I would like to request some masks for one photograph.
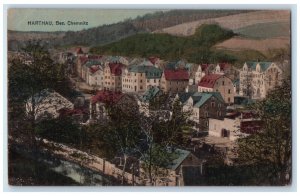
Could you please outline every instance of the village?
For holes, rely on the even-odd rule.
[[[287,68],[288,61],[280,62],[264,62],[258,61],[246,62],[238,68],[228,63],[206,64],[195,64],[181,60],[169,62],[156,57],[142,58],[132,58],[121,56],[94,55],[85,52],[79,46],[75,51],[61,52],[57,61],[67,67],[66,72],[72,84],[72,88],[77,92],[73,101],[50,89],[44,89],[36,98],[41,100],[39,109],[36,113],[37,120],[69,116],[76,120],[81,126],[106,123],[110,115],[107,106],[116,105],[129,113],[132,112],[150,119],[158,117],[164,119],[169,119],[173,116],[172,109],[175,103],[179,103],[182,111],[189,115],[187,119],[191,124],[191,129],[185,133],[188,143],[174,149],[172,145],[168,147],[178,154],[163,170],[169,171],[155,180],[155,185],[168,186],[178,186],[189,185],[191,176],[196,179],[204,173],[206,160],[212,152],[221,155],[226,165],[233,165],[238,155],[236,142],[238,138],[246,137],[260,130],[262,123],[255,111],[248,108],[251,104],[264,99],[269,91],[282,84],[283,80],[288,77]],[[82,154],[87,161],[95,157],[100,161],[91,163],[86,162],[84,167],[91,168],[104,174],[118,178],[122,175],[122,167],[127,172],[125,181],[130,184],[137,185],[146,185],[150,182],[141,178],[140,157],[116,157],[111,160],[105,160],[105,157],[99,157],[71,147],[65,147],[61,152],[56,150],[53,154],[60,154],[65,159],[79,162],[83,160],[69,156],[73,153]],[[31,58],[25,55],[21,57],[27,65],[31,63]],[[29,102],[27,110],[32,110],[32,106]],[[132,171],[133,166],[138,171]],[[159,102],[159,106],[154,104]]]

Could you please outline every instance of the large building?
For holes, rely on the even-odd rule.
[[[283,75],[283,70],[276,63],[272,62],[245,62],[243,67],[241,71],[240,72],[240,90],[239,92],[241,96],[246,96],[252,99],[261,99],[265,98],[269,90],[282,83]]]
[[[157,68],[153,66],[141,65],[137,65],[126,68],[125,68],[122,75],[122,91],[125,92],[144,92],[148,89],[152,87],[159,87],[160,85],[160,80],[162,73],[161,69]]]
[[[219,92],[222,96],[226,104],[227,103],[233,103],[234,101],[234,87],[233,83],[230,78],[227,77],[223,75],[217,74],[208,74],[210,75],[205,75],[201,80],[198,85],[198,92]]]

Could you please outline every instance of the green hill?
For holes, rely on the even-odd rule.
[[[91,48],[90,52],[99,54],[116,55],[121,55],[133,57],[143,57],[156,56],[168,60],[174,60],[180,58],[186,59],[190,62],[199,63],[204,63],[222,61],[226,61],[233,62],[235,59],[228,55],[214,52],[215,51],[210,48],[217,43],[221,42],[234,36],[233,31],[221,28],[220,26],[213,24],[209,25],[205,24],[200,26],[192,36],[184,37],[175,36],[167,34],[157,34],[143,33],[131,36],[116,42],[102,46],[95,47]]]

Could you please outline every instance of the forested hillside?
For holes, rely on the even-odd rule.
[[[100,54],[102,54],[132,56],[132,57],[136,56],[143,57],[156,56],[168,60],[175,60],[179,58],[186,58],[189,62],[200,63],[205,63],[219,61],[233,62],[235,59],[228,55],[211,50],[211,47],[217,43],[230,38],[235,34],[230,30],[224,29],[217,25],[202,25],[197,29],[195,35],[184,37],[175,36],[167,34],[152,34],[148,33],[138,34],[104,46],[100,46],[91,48],[90,52]]]

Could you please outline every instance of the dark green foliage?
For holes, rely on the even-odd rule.
[[[194,35],[186,37],[180,37],[167,34],[148,34],[144,33],[135,35],[121,40],[117,42],[102,46],[91,48],[92,53],[102,54],[117,55],[146,57],[155,56],[168,60],[173,60],[178,58],[179,56],[186,59],[190,62],[200,63],[207,63],[213,60],[218,61],[233,61],[232,57],[227,56],[223,55],[214,55],[214,52],[210,50],[212,46],[219,42],[223,41],[232,37],[235,34],[230,30],[223,29],[217,25],[203,25],[199,27]]]
[[[291,124],[291,85],[288,81],[284,81],[282,86],[278,87],[268,93],[267,97],[265,100],[258,102],[251,108],[258,112],[258,114],[263,123],[263,127],[261,131],[248,137],[240,139],[238,142],[239,146],[238,150],[239,156],[238,163],[246,165],[267,164],[273,169],[265,175],[271,176],[270,184],[279,185],[290,184],[290,177],[287,178],[287,175],[291,176],[291,160],[292,146],[291,139],[292,141]]]
[[[63,117],[65,118],[51,119],[43,120],[36,125],[36,134],[42,138],[50,139],[48,140],[75,146],[80,146],[80,142],[82,145],[82,142],[86,137],[85,133],[81,130],[78,124],[74,123],[73,119],[69,117]]]
[[[24,156],[11,150],[9,152],[8,177],[9,175],[8,181],[10,185],[19,186],[64,186],[62,185],[69,186],[78,186],[79,184],[74,181],[70,178],[57,173],[49,169],[48,165],[44,164],[45,163],[35,161]]]

